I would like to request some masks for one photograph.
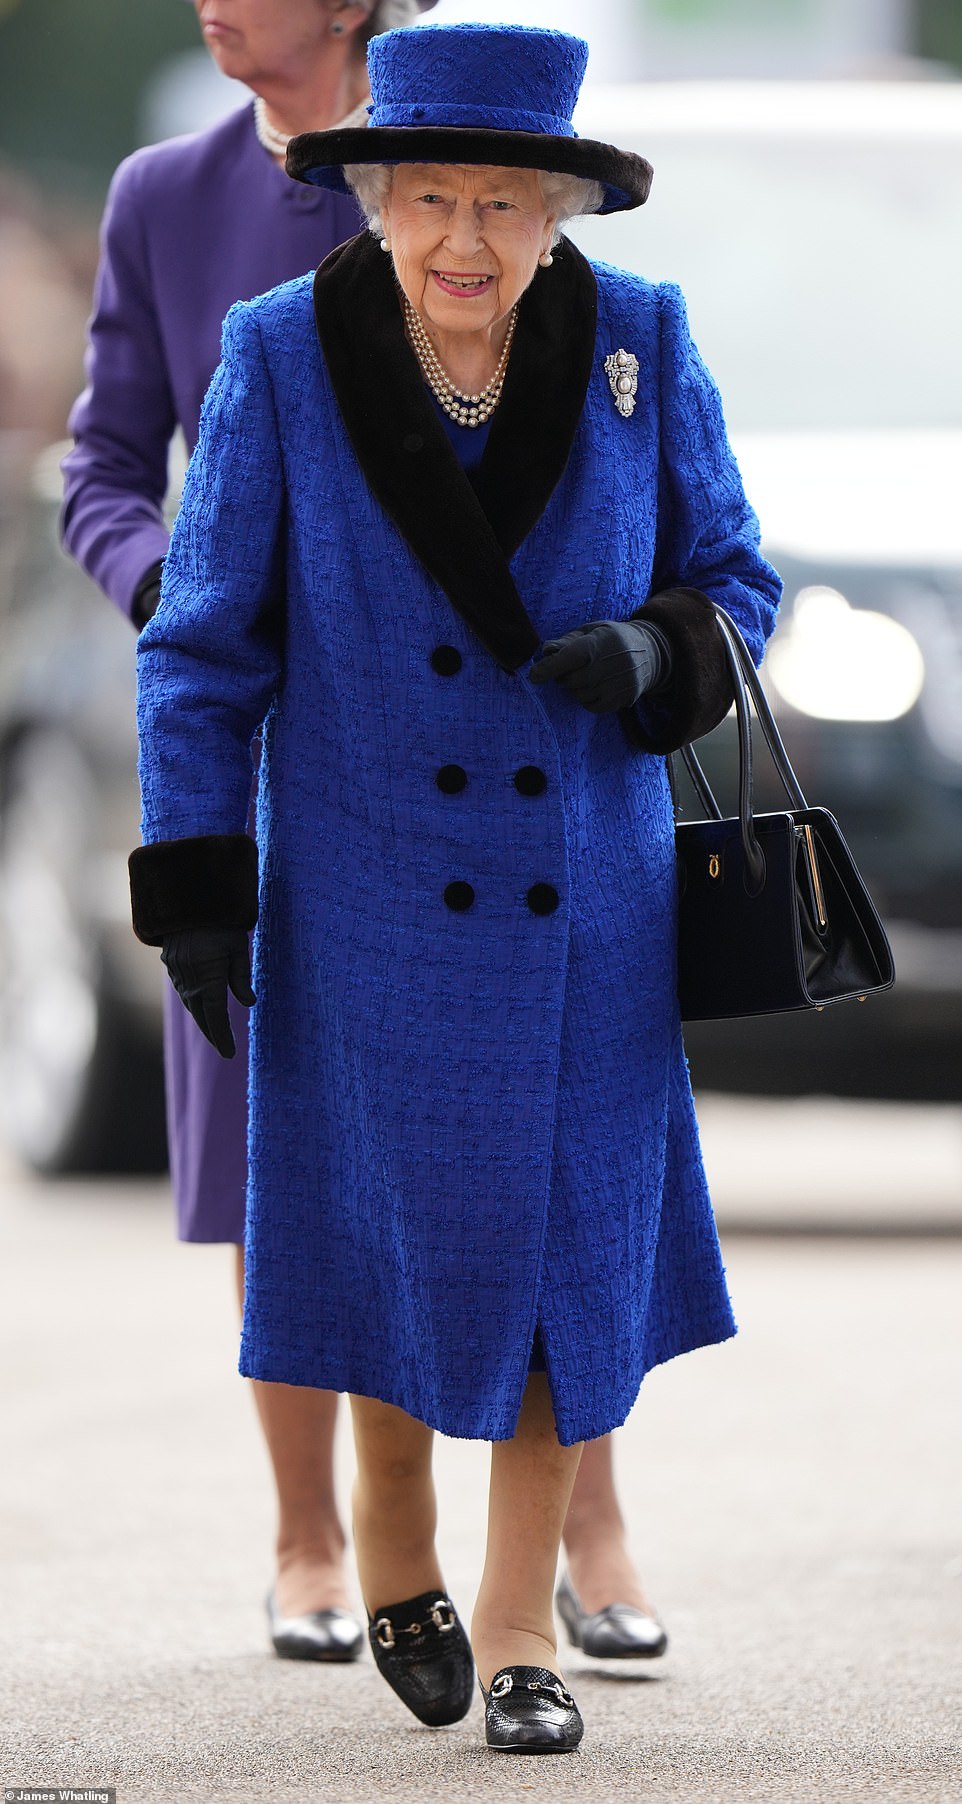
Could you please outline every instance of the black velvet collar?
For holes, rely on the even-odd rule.
[[[332,253],[318,269],[313,287],[317,333],[347,432],[369,486],[422,563],[504,670],[515,671],[535,653],[540,641],[517,590],[508,561],[543,512],[565,468],[584,403],[594,355],[597,307],[596,278],[581,253],[566,239],[556,250],[553,267],[539,271],[522,299],[503,396],[492,422],[484,455],[471,480],[463,470],[443,428],[407,341],[392,266],[367,231]]]

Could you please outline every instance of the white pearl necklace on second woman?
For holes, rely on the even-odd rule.
[[[290,140],[289,135],[280,131],[270,124],[266,115],[266,103],[259,94],[254,101],[254,118],[256,134],[261,146],[275,157],[285,157]]]
[[[254,119],[256,135],[262,147],[274,158],[285,158],[290,141],[290,134],[283,132],[271,125],[267,118],[266,103],[259,94],[254,101]],[[368,118],[368,103],[366,99],[328,129],[338,129],[366,125]]]

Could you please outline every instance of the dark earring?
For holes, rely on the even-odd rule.
[[[331,25],[330,29],[332,35],[339,36],[344,35],[345,27],[342,21],[338,20],[334,20]]]

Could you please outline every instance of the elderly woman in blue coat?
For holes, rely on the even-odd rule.
[[[564,33],[457,25],[388,33],[370,44],[371,123],[296,138],[287,167],[301,181],[357,191],[373,225],[305,278],[231,310],[164,575],[161,606],[139,641],[144,846],[131,859],[135,924],[216,1046],[230,1056],[227,990],[252,1007],[247,1286],[240,1369],[251,1377],[350,1393],[358,1460],[353,1529],[372,1648],[382,1674],[423,1722],[451,1723],[467,1712],[476,1661],[490,1746],[523,1752],[572,1749],[584,1725],[558,1669],[551,1601],[559,1539],[583,1443],[623,1423],[651,1366],[734,1331],[701,1160],[676,1002],[673,819],[664,754],[718,722],[731,699],[711,601],[723,603],[760,657],[779,599],[725,434],[718,395],[692,343],[679,291],[585,259],[559,231],[567,216],[640,205],[652,178],[644,160],[574,136],[571,119],[588,52]],[[434,1552],[432,1431],[493,1442],[488,1545],[468,1642]],[[257,844],[244,833],[252,736],[264,724]],[[247,940],[256,922],[252,989]]]

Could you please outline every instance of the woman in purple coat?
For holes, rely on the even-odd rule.
[[[140,150],[119,168],[109,194],[88,356],[88,384],[71,417],[76,446],[65,461],[64,543],[136,627],[145,624],[157,603],[168,534],[162,515],[170,441],[178,426],[193,451],[203,396],[220,358],[221,320],[235,301],[252,297],[313,268],[362,224],[352,198],[288,180],[282,166],[289,136],[366,118],[366,43],[376,32],[404,23],[431,0],[194,0],[206,43],[221,70],[251,87],[256,101],[206,132]],[[274,1647],[282,1656],[333,1660],[354,1659],[362,1646],[362,1630],[349,1611],[343,1568],[344,1540],[334,1493],[331,1457],[337,1397],[316,1388],[252,1381],[274,1473],[279,1505],[276,1582],[267,1604]],[[219,1057],[169,991],[165,1035],[169,1140],[180,1239],[236,1244],[238,1286],[242,1295],[247,1105],[247,1014],[236,1006],[232,1019],[239,1057],[228,1063]],[[610,1436],[586,1449],[566,1524],[565,1541],[570,1571],[557,1600],[572,1640],[599,1657],[657,1655],[667,1646],[629,1558],[612,1479]]]

